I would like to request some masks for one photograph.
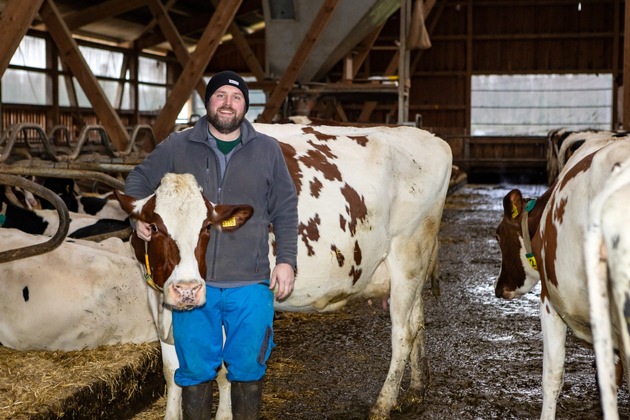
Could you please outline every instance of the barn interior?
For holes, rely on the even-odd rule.
[[[330,125],[412,125],[436,134],[450,144],[454,163],[471,183],[547,184],[548,132],[560,128],[620,131],[630,126],[630,88],[622,82],[624,70],[630,68],[629,8],[624,0],[53,0],[0,0],[0,171],[1,175],[74,177],[87,190],[119,189],[125,176],[171,131],[188,127],[205,113],[203,98],[207,81],[216,73],[229,68],[245,77],[252,93],[250,121],[279,124],[299,116]],[[568,95],[554,100],[556,92]]]
[[[253,93],[251,120],[270,123],[300,116],[346,124],[412,124],[435,133],[451,145],[455,163],[473,180],[496,182],[503,180],[537,182],[545,179],[546,133],[560,127],[614,130],[624,126],[620,103],[625,93],[622,82],[624,63],[624,2],[620,0],[483,0],[417,0],[316,1],[296,0],[197,1],[189,0],[31,1],[0,1],[2,98],[0,107],[3,155],[1,165],[10,163],[8,145],[13,131],[15,144],[38,144],[48,137],[55,147],[72,147],[84,141],[87,154],[91,143],[108,142],[107,157],[117,158],[133,147],[138,137],[148,151],[171,131],[204,114],[201,97],[206,80],[215,72],[230,68],[248,78]],[[546,97],[555,90],[578,91],[582,99],[558,101]],[[37,57],[24,51],[38,49]],[[75,148],[69,155],[85,154]]]

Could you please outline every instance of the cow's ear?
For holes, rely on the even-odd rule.
[[[508,220],[515,220],[522,214],[523,210],[523,197],[521,191],[517,189],[513,189],[505,196],[503,201],[504,213],[504,217]]]
[[[219,230],[226,232],[230,232],[238,229],[246,222],[250,219],[254,212],[253,206],[243,204],[241,205],[216,205],[213,210],[211,220],[212,224]]]
[[[121,192],[117,190],[114,190],[114,195],[121,205],[122,209],[128,214],[132,213],[134,209],[134,204],[136,200],[136,199]]]

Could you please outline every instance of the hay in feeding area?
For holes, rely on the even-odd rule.
[[[17,351],[0,346],[0,419],[100,418],[119,418],[132,413],[147,402],[159,398],[164,392],[164,382],[159,342],[139,344],[125,344],[78,351]]]

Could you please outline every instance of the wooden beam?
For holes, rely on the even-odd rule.
[[[263,68],[252,49],[247,41],[245,36],[239,26],[232,20],[228,28],[229,33],[232,35],[232,39],[238,51],[255,77],[257,81],[261,81],[265,79],[265,74]],[[212,0],[212,4],[216,8],[218,4],[219,0]]]
[[[261,81],[265,79],[265,73],[262,66],[258,60],[254,52],[247,41],[241,29],[236,23],[232,22],[229,27],[229,32],[232,36],[233,41],[239,54],[243,57],[248,67],[256,78],[256,80]]]
[[[328,24],[332,15],[340,0],[324,0],[322,5],[310,28],[296,52],[273,93],[267,103],[263,112],[260,117],[260,122],[264,122],[268,123],[272,122],[298,76],[310,54],[318,38]]]
[[[168,14],[168,12],[159,0],[148,0],[148,5],[158,24],[162,32],[166,37],[173,49],[175,56],[183,68],[190,61],[190,55],[176,27]],[[205,83],[201,77],[196,84],[195,88],[203,101],[205,97]]]
[[[359,117],[358,121],[364,122],[368,120],[378,104],[379,103],[371,101],[366,103]],[[438,10],[427,30],[431,38],[437,24],[445,8],[446,1],[442,1]],[[419,50],[416,54],[410,65],[409,75],[410,79],[414,74],[421,58],[425,50]],[[396,71],[397,67],[398,55],[396,54],[391,60],[389,65],[385,72],[385,75],[393,75]],[[426,21],[435,4],[435,0],[426,0],[424,4],[425,10],[425,21]],[[393,104],[389,113],[393,114],[398,104]]]
[[[233,19],[243,0],[223,0],[216,10],[203,33],[195,49],[168,97],[165,105],[159,114],[154,125],[155,138],[158,142],[165,138],[171,131],[181,109],[196,85],[202,77],[219,44],[226,31],[229,24]]]
[[[209,16],[206,14],[199,14],[179,23],[176,27],[180,36],[185,36],[189,34],[195,34],[207,27],[209,20]],[[166,37],[162,32],[157,31],[153,33],[146,33],[135,40],[133,45],[140,50],[150,48],[167,41]]]
[[[8,67],[11,59],[19,46],[21,41],[25,35],[42,4],[43,0],[24,1],[16,0],[9,0],[5,7],[0,15],[0,55],[0,78]]]
[[[79,50],[77,43],[73,38],[53,0],[45,0],[40,9],[40,15],[46,26],[60,53],[60,57],[68,66],[82,88],[93,107],[97,117],[102,123],[114,147],[118,150],[124,150],[129,140],[129,136],[117,113],[108,100],[103,90]]]
[[[359,70],[367,58],[375,42],[378,38],[386,22],[385,22],[371,33],[362,41],[357,49],[356,54],[353,58],[353,79],[357,76]]]
[[[63,18],[69,30],[73,30],[97,21],[113,17],[138,8],[143,6],[146,4],[146,0],[109,0],[67,15]]]

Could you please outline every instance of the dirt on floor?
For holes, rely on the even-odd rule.
[[[514,186],[506,185],[472,185],[468,184],[447,198],[440,235],[441,297],[435,298],[429,289],[425,290],[426,335],[431,377],[425,401],[411,413],[393,412],[392,419],[539,419],[541,407],[542,339],[538,313],[540,286],[519,300],[505,301],[494,297],[493,283],[500,269],[501,255],[495,239],[495,230],[502,213],[502,197]],[[278,314],[275,324],[276,349],[272,353],[265,382],[262,417],[266,419],[336,419],[365,419],[377,397],[389,367],[390,349],[390,318],[379,302],[369,303],[361,300],[334,314]],[[570,334],[567,341],[565,384],[559,397],[557,419],[599,419],[601,414],[593,351]],[[165,400],[161,398],[133,419],[149,420],[162,418]],[[630,415],[628,391],[625,386],[619,393],[620,414],[623,418]],[[545,192],[546,186],[520,185],[523,194],[536,197]],[[402,390],[408,385],[404,379]]]

